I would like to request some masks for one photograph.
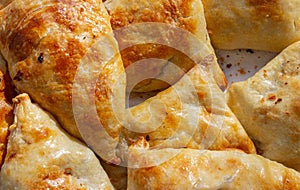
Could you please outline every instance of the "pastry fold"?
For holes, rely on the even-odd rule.
[[[214,59],[207,57],[194,67],[176,83],[172,86],[156,95],[133,107],[129,108],[126,116],[127,120],[127,124],[122,129],[121,140],[124,138],[129,145],[137,140],[142,136],[148,140],[151,148],[164,148],[168,147],[175,148],[181,148],[185,147],[199,149],[223,150],[229,148],[237,148],[249,153],[255,153],[254,145],[246,133],[239,121],[227,105],[225,97],[223,93],[218,86],[212,76],[207,69]]]

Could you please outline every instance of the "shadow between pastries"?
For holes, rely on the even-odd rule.
[[[13,113],[12,100],[13,88],[10,84],[11,81],[9,79],[8,74],[3,74],[1,70],[3,69],[0,69],[0,170],[4,160],[4,158],[6,154],[7,140],[8,135],[9,133],[8,129],[9,127],[13,122]]]

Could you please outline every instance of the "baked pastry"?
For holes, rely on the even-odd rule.
[[[268,158],[282,163],[290,167],[300,171],[300,151],[299,153],[300,141],[300,90],[300,41],[293,44],[284,50],[257,73],[252,77],[245,81],[232,84],[228,91],[228,104],[241,122],[249,135],[254,141],[259,153]]]
[[[117,144],[120,125],[115,117],[112,108],[112,98],[116,99],[116,105],[125,108],[125,75],[118,48],[111,29],[109,16],[101,0],[92,0],[84,1],[80,0],[60,1],[49,1],[15,0],[0,11],[0,20],[2,24],[0,31],[0,45],[1,51],[8,64],[10,74],[19,93],[28,93],[32,99],[54,115],[67,131],[78,138],[82,138],[76,125],[95,127],[99,122],[88,117],[91,108],[86,104],[90,102],[95,104],[97,113],[99,114],[100,122],[108,135],[102,134],[102,149],[108,161],[119,162],[114,152],[114,148]],[[88,99],[89,95],[94,95],[94,99],[90,101]],[[77,124],[74,118],[73,108],[76,112]],[[72,84],[76,82],[76,87]],[[76,95],[76,103],[74,99]]]
[[[151,148],[163,148],[167,147],[176,148],[181,148],[185,147],[199,149],[223,150],[229,148],[238,148],[248,153],[255,153],[254,145],[246,133],[238,120],[226,104],[226,100],[222,91],[220,90],[212,76],[207,71],[208,65],[212,63],[213,59],[208,57],[189,71],[186,75],[175,84],[169,88],[146,100],[140,104],[130,108],[126,116],[128,123],[122,130],[122,139],[126,139],[126,145],[136,141],[142,136],[148,140]]]
[[[113,29],[117,32],[126,30],[130,25],[141,24],[138,32],[130,32],[125,38],[123,33],[120,40],[117,38],[120,46],[122,58],[128,77],[127,83],[128,90],[142,92],[163,89],[173,84],[177,81],[189,70],[196,64],[182,49],[184,46],[192,54],[198,54],[201,58],[214,53],[206,28],[203,6],[200,0],[191,0],[187,1],[179,0],[165,0],[149,1],[145,0],[141,1],[135,0],[108,0],[104,3],[111,17],[111,24]],[[220,68],[214,55],[214,60],[212,67],[215,79],[220,87],[225,88],[227,84],[225,76]],[[136,66],[132,67],[138,60],[154,58],[165,60],[160,63],[155,62],[143,65],[140,67]],[[151,23],[159,23],[168,25],[159,30],[163,25],[158,25],[148,28],[147,27]],[[162,42],[167,42],[176,38],[177,44],[172,46]],[[174,71],[170,65],[171,63],[181,68],[181,72]],[[143,78],[146,74],[150,77],[140,81],[135,81],[139,78]],[[124,46],[124,40],[128,41],[132,44]],[[144,27],[147,28],[147,32],[143,34]],[[182,29],[174,31],[175,27]],[[194,40],[189,39],[191,34]],[[198,47],[192,44],[199,43]],[[176,34],[170,35],[173,31]]]
[[[0,173],[0,189],[91,189],[113,189],[111,184],[99,161],[91,150],[90,150],[83,144],[63,131],[55,119],[37,105],[32,104],[28,94],[21,94],[14,99],[15,109],[15,117],[13,125],[10,126],[10,133],[7,148],[7,152],[4,164]]]
[[[299,17],[300,9],[300,2],[297,0],[278,0],[274,1],[256,0],[202,0],[204,7],[207,26],[213,46],[220,49],[236,49],[247,48],[268,51],[279,52],[294,42],[300,40],[300,15]]]
[[[249,183],[253,183],[254,188],[284,188],[299,189],[299,174],[295,171],[256,155],[247,155],[243,152],[256,153],[255,147],[237,119],[227,105],[219,86],[225,87],[226,81],[218,65],[206,31],[202,5],[200,0],[182,1],[178,0],[149,2],[145,1],[123,1],[106,0],[105,4],[111,16],[111,21],[101,1],[96,0],[44,1],[0,1],[0,21],[3,25],[0,29],[0,49],[8,63],[10,74],[19,93],[27,92],[38,105],[32,104],[27,94],[21,94],[15,98],[15,122],[11,125],[6,153],[7,127],[12,120],[11,106],[5,101],[2,105],[0,92],[0,130],[0,153],[6,157],[0,175],[0,189],[44,189],[48,188],[69,189],[113,189],[112,181],[117,189],[125,188],[127,174],[124,168],[106,163],[120,164],[121,160],[130,167],[149,165],[153,167],[139,169],[129,168],[128,179],[129,189],[154,188],[247,188]],[[128,68],[137,60],[156,58],[167,60],[159,67],[154,64],[149,70],[154,72],[154,78],[171,78],[170,84],[175,84],[139,105],[125,110],[125,81],[124,65]],[[194,38],[187,40],[182,36],[177,36],[186,49],[190,49],[187,54],[178,47],[161,44],[144,43],[157,31],[171,41],[164,27],[149,31],[149,36],[139,37],[144,31],[129,34],[122,39],[122,28],[131,24],[146,23],[150,21],[167,24],[174,28],[179,27],[193,34]],[[41,109],[43,108],[52,113],[69,133],[83,140],[92,139],[97,147],[93,147],[96,152],[101,151],[105,169],[110,172],[109,178],[92,151],[86,146],[64,132],[52,116]],[[169,87],[163,81],[151,80],[137,85],[134,90],[143,92]],[[170,67],[170,61],[183,68],[173,76]],[[133,143],[142,143],[154,149],[139,148],[126,148]],[[298,67],[287,66],[288,77],[293,78]],[[298,105],[294,104],[291,112],[285,112],[296,118]],[[200,43],[199,55],[190,58],[191,52],[197,52],[196,43]],[[297,169],[298,159],[290,158],[296,162],[286,164]],[[115,36],[121,48],[124,64],[122,63]],[[95,129],[99,124],[104,129],[99,133]],[[274,104],[279,104],[285,101],[279,97]],[[289,81],[292,86],[299,83],[294,79]],[[126,73],[130,76],[136,76],[144,73]],[[293,141],[298,139],[297,132],[294,132]],[[262,143],[254,138],[260,149]],[[195,150],[191,149],[223,150],[221,151]],[[122,48],[135,43],[134,47]],[[162,157],[167,159],[161,166]],[[116,33],[113,35],[111,24]],[[4,113],[7,120],[1,118]],[[84,128],[84,134],[78,128]],[[147,139],[140,142],[141,137]],[[130,41],[132,37],[137,41]]]
[[[0,69],[0,169],[3,163],[6,151],[7,139],[8,133],[8,129],[9,125],[11,125],[13,121],[13,108],[12,108],[10,92],[12,89],[9,83],[9,80],[7,80],[7,76],[2,73],[2,69]]]
[[[131,150],[130,158],[133,162],[132,168],[128,169],[128,190],[139,189],[225,189],[300,189],[300,173],[286,167],[276,162],[271,161],[258,155],[252,154],[248,154],[238,151],[215,151],[187,149],[161,149],[151,150],[138,147]],[[168,160],[162,161],[168,155],[172,156]],[[146,162],[149,167],[144,167]]]

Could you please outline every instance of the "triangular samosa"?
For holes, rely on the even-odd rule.
[[[288,47],[252,77],[245,81],[232,84],[228,91],[228,104],[241,122],[249,135],[254,141],[259,153],[268,158],[282,163],[300,171],[300,41]]]
[[[14,112],[15,116],[13,125],[10,126],[10,132],[8,141],[6,158],[0,173],[0,189],[66,189],[88,189],[92,190],[113,189],[108,177],[101,166],[99,161],[92,151],[88,147],[66,133],[59,125],[53,117],[37,105],[32,103],[27,94],[20,94],[13,100],[15,108]]]

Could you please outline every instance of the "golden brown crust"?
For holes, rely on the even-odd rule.
[[[219,88],[211,76],[203,70],[204,65],[196,65],[181,79],[171,87],[159,93],[155,96],[148,99],[140,104],[130,108],[128,117],[129,125],[122,129],[122,136],[127,140],[128,144],[137,141],[142,136],[146,138],[152,148],[162,148],[169,147],[181,148],[185,147],[197,149],[224,150],[228,148],[238,148],[248,153],[256,153],[255,148],[253,143],[247,135],[239,121],[228,107],[223,93]],[[211,60],[207,58],[206,62],[208,65]]]
[[[196,37],[200,44],[202,43],[208,46],[212,52],[209,53],[213,54],[213,48],[211,47],[209,37],[206,30],[206,26],[202,4],[200,0],[161,0],[153,2],[147,1],[138,1],[132,0],[128,1],[120,0],[107,0],[105,5],[111,17],[111,24],[113,29],[116,30],[128,27],[132,24],[143,23],[162,23],[185,30]],[[126,50],[121,51],[122,58],[125,67],[126,67],[136,62],[134,61],[152,58],[156,58],[165,60],[166,64],[158,66],[153,63],[147,67],[146,71],[140,72],[128,73],[126,74],[135,76],[144,75],[145,72],[152,73],[152,79],[147,79],[138,84],[133,90],[140,92],[151,91],[165,88],[173,84],[182,77],[182,73],[175,77],[171,70],[165,70],[168,60],[181,68],[185,72],[191,69],[196,64],[182,55],[183,52],[176,51],[173,47],[169,47],[158,44],[147,44],[143,43],[142,38],[136,34],[135,39],[141,39],[141,44],[132,46]],[[218,84],[222,87],[226,87],[226,79],[215,59],[215,62],[212,66],[213,71]],[[186,44],[176,44],[179,46],[188,47],[191,45],[187,41]],[[193,49],[195,53],[203,54],[203,52],[198,52],[199,49]],[[158,78],[166,78],[169,80],[159,81]],[[162,37],[169,31],[163,31]],[[180,40],[181,36],[175,36]],[[184,39],[188,37],[186,36],[181,38]],[[155,35],[160,36],[160,33]]]
[[[6,157],[0,175],[0,189],[36,189],[40,190],[45,189],[74,189],[78,190],[91,189],[113,189],[113,188],[107,176],[93,152],[88,147],[66,133],[51,115],[35,104],[31,103],[29,96],[26,94],[22,94],[14,98],[15,109],[14,110],[14,123],[9,127],[10,133],[8,140]]]
[[[300,8],[300,2],[296,0],[229,0],[225,1],[213,0],[202,0],[204,7],[207,26],[213,46],[220,49],[254,49],[268,51],[279,52],[294,42],[298,41],[300,38],[300,32],[299,28],[300,22],[299,16]]]
[[[248,0],[249,5],[254,7],[253,16],[253,17],[257,16],[258,17],[264,18],[268,17],[273,19],[274,20],[278,21],[282,20],[284,16],[283,11],[280,5],[280,0]]]
[[[194,16],[195,12],[192,12],[193,9],[191,8],[194,2],[189,0],[183,0],[179,1],[175,0],[163,0],[158,2],[136,1],[129,1],[128,4],[130,5],[122,5],[121,1],[119,6],[112,10],[108,5],[108,11],[111,16],[111,22],[113,29],[117,29],[128,25],[133,23],[148,22],[157,22],[170,24],[174,24],[178,27],[185,29],[192,33],[196,33],[197,28],[195,24],[197,21],[188,17]],[[106,4],[110,4],[111,2],[107,0]]]
[[[154,91],[160,89],[164,89],[168,87],[178,80],[182,75],[175,76],[175,73],[169,73],[173,75],[166,78],[169,79],[174,78],[174,80],[166,80],[166,81],[155,79],[161,77],[163,79],[166,72],[172,72],[165,69],[170,62],[181,68],[183,72],[186,72],[196,64],[193,60],[182,52],[174,48],[165,45],[159,44],[140,44],[129,47],[125,49],[120,52],[122,56],[123,63],[125,68],[141,60],[149,59],[154,58],[158,59],[165,60],[165,64],[159,64],[155,65],[154,61],[150,67],[148,63],[145,71],[145,67],[132,66],[135,68],[133,69],[127,69],[127,88],[131,89],[136,81],[137,75],[144,74],[145,72],[150,73],[152,73],[153,79],[148,79],[141,81],[135,86],[134,86],[133,91],[140,92]]]
[[[181,189],[246,189],[250,188],[257,189],[298,189],[300,186],[299,182],[300,178],[300,174],[294,170],[285,167],[277,162],[273,162],[260,156],[252,154],[247,154],[235,151],[203,151],[187,149],[177,150],[172,149],[150,150],[141,150],[137,149],[131,155],[132,160],[139,158],[140,163],[146,163],[151,162],[157,165],[139,168],[130,168],[128,172],[128,190],[139,189]],[[168,155],[175,155],[161,164],[161,159]]]
[[[31,189],[41,190],[46,189],[54,190],[56,189],[69,190],[67,189],[82,190],[87,190],[87,188],[82,185],[82,187],[79,187],[73,183],[72,182],[68,176],[72,170],[71,169],[67,169],[63,170],[60,168],[53,166],[55,167],[45,168],[40,168],[39,171],[40,172],[39,176],[40,178],[34,182],[28,182],[27,186]],[[56,181],[57,185],[52,185],[51,182],[52,180],[52,183]],[[57,182],[61,180],[64,183],[59,183]]]
[[[26,1],[16,0],[0,11],[0,18],[3,22],[5,26],[0,31],[1,41],[0,45],[2,53],[8,62],[9,70],[18,91],[29,93],[32,99],[56,116],[59,121],[68,132],[76,137],[81,138],[74,119],[72,107],[73,93],[73,83],[80,64],[85,64],[87,54],[92,57],[93,63],[92,67],[100,66],[105,68],[105,72],[100,73],[99,79],[105,79],[106,82],[102,82],[101,90],[96,92],[96,104],[102,124],[112,138],[113,141],[117,141],[119,124],[116,120],[109,118],[103,118],[101,114],[113,115],[111,103],[111,94],[100,94],[111,91],[112,86],[117,80],[126,80],[118,75],[123,72],[123,67],[120,59],[118,56],[107,65],[105,61],[118,54],[117,45],[112,35],[109,16],[100,0],[91,0],[83,1],[79,0],[63,1],[58,0],[44,1]],[[81,94],[88,92],[94,95],[94,86],[90,85],[85,85],[79,89]],[[109,43],[96,48],[92,45],[99,43],[100,38],[106,39]],[[91,52],[93,48],[98,50],[93,56]],[[82,119],[89,123],[89,118],[85,117],[80,119]],[[85,72],[92,72],[86,76],[91,76],[93,71],[91,69]],[[125,90],[125,86],[119,88],[120,91]]]

